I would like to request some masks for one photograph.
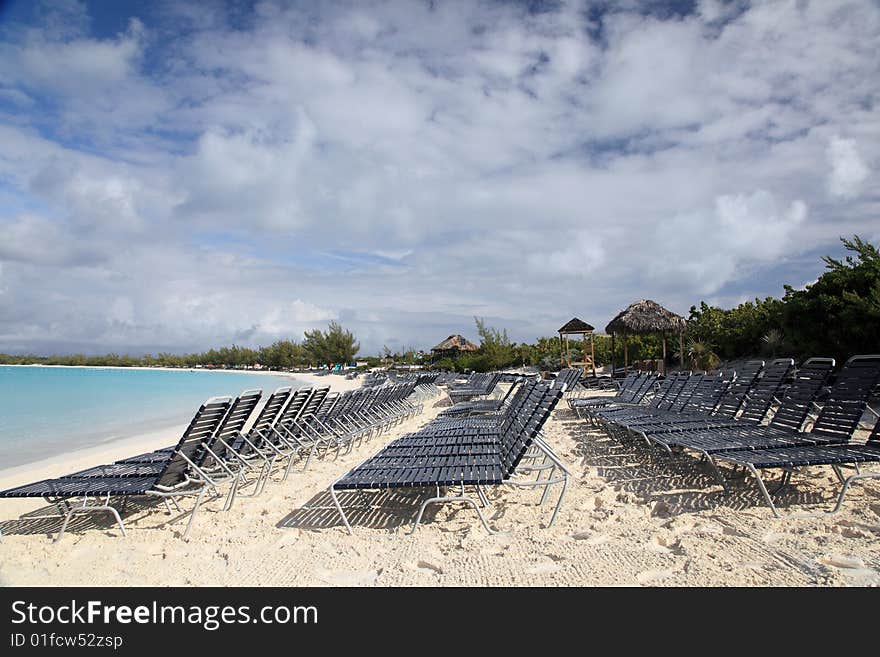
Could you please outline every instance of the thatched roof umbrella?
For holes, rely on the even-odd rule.
[[[455,334],[450,336],[431,349],[432,357],[454,356],[466,351],[476,351],[480,348],[459,334]]]
[[[663,337],[663,351],[664,363],[666,356],[666,334],[670,332],[677,332],[680,338],[681,360],[681,366],[684,368],[683,335],[686,325],[684,318],[664,308],[654,301],[644,299],[635,302],[621,312],[606,326],[605,331],[612,335],[612,361],[614,347],[613,343],[615,334],[623,334],[624,341],[625,368],[628,368],[628,358],[626,336],[632,334],[644,334],[661,333]]]
[[[560,355],[564,365],[570,367],[573,365],[577,365],[592,369],[594,377],[596,375],[595,368],[595,359],[593,339],[593,335],[594,327],[576,317],[573,318],[558,330],[560,342]],[[582,335],[583,345],[583,362],[571,363],[570,347],[568,336],[573,334],[578,335]],[[590,339],[590,356],[587,355],[587,335]]]

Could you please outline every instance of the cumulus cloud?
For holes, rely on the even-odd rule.
[[[337,315],[334,311],[297,299],[289,303],[285,303],[274,306],[261,319],[257,327],[269,335],[283,335],[285,331],[289,331],[291,326],[302,326],[337,319]]]
[[[27,213],[7,222],[0,222],[3,238],[0,242],[0,258],[12,262],[57,267],[91,265],[105,259],[97,245],[77,240],[56,223],[42,216]]]
[[[846,199],[859,195],[862,185],[869,175],[869,170],[861,158],[855,141],[834,136],[830,141],[827,150],[827,157],[831,170],[828,181],[829,192],[834,196]]]
[[[5,297],[0,307],[0,349],[189,350],[231,342],[261,344],[339,319],[357,333],[366,352],[405,345],[428,347],[451,332],[468,332],[477,314],[523,340],[550,333],[574,313],[599,327],[634,298],[651,297],[682,313],[704,296],[727,299],[779,293],[787,271],[803,276],[798,259],[821,248],[832,253],[842,231],[879,234],[880,224],[868,195],[880,121],[872,107],[880,86],[880,9],[873,3],[703,2],[691,8],[655,3],[604,3],[587,12],[575,2],[530,9],[526,3],[260,3],[245,11],[185,2],[153,4],[108,30],[88,3],[51,3],[4,27],[0,35],[0,256]]]
[[[542,270],[554,275],[570,276],[577,278],[585,278],[595,273],[596,269],[604,264],[606,255],[601,243],[592,235],[588,232],[582,232],[570,239],[566,239],[562,248],[547,253],[531,254],[528,259],[531,266],[536,270]]]
[[[807,220],[808,208],[801,199],[786,204],[766,190],[757,190],[750,194],[720,195],[714,201],[714,205],[697,211],[677,214],[668,221],[660,222],[651,237],[655,256],[648,264],[648,269],[658,282],[670,288],[679,287],[684,280],[701,295],[712,295],[726,284],[753,273],[753,265],[769,265],[791,252],[792,241],[797,229]]]

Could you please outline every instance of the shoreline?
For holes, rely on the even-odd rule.
[[[315,374],[307,373],[300,373],[263,369],[258,370],[250,369],[239,369],[192,367],[144,366],[80,365],[72,365],[30,363],[26,364],[0,364],[0,367],[22,367],[45,368],[92,369],[135,370],[149,371],[153,370],[162,371],[189,372],[212,372],[246,374],[258,374],[290,377],[297,376],[315,376]]]
[[[75,448],[69,451],[55,453],[36,460],[8,467],[0,467],[0,491],[35,481],[61,476],[90,467],[109,463],[141,453],[163,448],[176,443],[185,429],[190,418],[185,416],[178,422],[164,422],[133,435],[107,439],[91,446]],[[360,387],[360,379],[350,380],[338,375],[320,376],[277,371],[267,372],[244,370],[214,370],[191,370],[243,374],[262,374],[288,379],[293,379],[304,387],[329,385],[334,392],[343,392]],[[164,370],[186,372],[190,369],[168,368],[43,365],[10,365],[10,367],[73,367],[95,369],[119,369]],[[264,398],[274,390],[266,389],[264,393]]]

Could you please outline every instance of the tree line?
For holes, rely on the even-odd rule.
[[[788,356],[800,359],[816,355],[834,357],[841,363],[854,354],[876,353],[880,347],[880,250],[857,235],[850,239],[840,238],[848,254],[842,261],[825,255],[825,270],[814,283],[798,289],[786,284],[782,298],[769,297],[745,302],[727,310],[704,302],[690,308],[684,342],[685,365],[695,369],[707,369],[726,361],[743,358]],[[531,344],[510,342],[506,331],[484,326],[483,320],[475,319],[481,343],[478,351],[436,361],[435,368],[485,371],[525,365],[553,369],[560,367],[560,346],[558,337],[541,337]],[[658,335],[627,336],[628,362],[662,358],[662,337]],[[611,364],[612,358],[610,335],[593,335],[596,367]],[[670,363],[677,363],[681,357],[677,340],[671,340],[667,357]],[[571,344],[572,360],[583,360],[581,343],[575,340]],[[618,339],[613,361],[619,365],[623,364],[623,341]]]
[[[209,350],[201,353],[181,354],[161,353],[157,355],[147,354],[139,357],[112,353],[104,355],[88,356],[80,354],[44,356],[0,354],[0,364],[27,364],[101,366],[115,366],[128,367],[137,366],[152,367],[156,366],[185,368],[200,367],[242,368],[257,365],[272,369],[291,369],[352,362],[360,347],[353,333],[336,322],[331,322],[326,331],[316,329],[305,332],[302,341],[291,339],[277,341],[265,347],[251,348],[234,345]]]
[[[880,250],[857,235],[850,239],[840,238],[849,255],[842,260],[824,256],[825,270],[815,282],[799,290],[785,284],[783,297],[750,300],[728,310],[702,302],[690,308],[684,346],[686,366],[705,370],[723,361],[755,356],[804,358],[815,355],[836,357],[840,363],[855,353],[875,353],[880,347]],[[192,367],[196,366],[245,367],[257,364],[272,369],[289,369],[326,364],[351,362],[361,347],[353,334],[334,321],[326,330],[306,331],[302,340],[282,340],[255,349],[233,345],[200,353],[180,355],[164,353],[139,357],[114,354],[99,356],[24,356],[0,354],[0,364],[30,364]],[[558,336],[536,338],[534,343],[513,343],[506,330],[488,326],[482,318],[474,318],[480,341],[479,350],[433,361],[429,355],[408,346],[394,353],[386,345],[380,355],[366,358],[370,367],[399,364],[428,366],[438,369],[463,371],[485,371],[522,366],[537,366],[543,369],[560,368],[560,346]],[[659,334],[627,337],[628,361],[662,358],[662,339]],[[623,341],[618,340],[613,355],[610,335],[593,335],[596,366],[623,362]],[[672,364],[680,359],[677,340],[672,340],[667,357]],[[572,341],[571,352],[573,360],[583,360],[581,341]]]
[[[691,307],[688,322],[689,348],[702,352],[706,362],[747,357],[752,355],[805,357],[814,356],[831,356],[841,362],[853,355],[877,352],[880,347],[880,250],[857,235],[850,239],[840,238],[849,255],[842,260],[824,256],[825,270],[814,283],[800,290],[785,284],[782,298],[768,298],[745,302],[731,309],[723,309],[704,303]]]

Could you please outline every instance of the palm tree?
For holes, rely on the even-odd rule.
[[[772,358],[776,357],[777,350],[781,348],[784,342],[784,335],[782,331],[776,328],[772,328],[761,339],[765,346],[771,353]]]
[[[719,357],[714,352],[711,345],[708,342],[694,339],[689,339],[687,346],[687,354],[691,360],[693,369],[708,370],[714,369],[720,361]]]

